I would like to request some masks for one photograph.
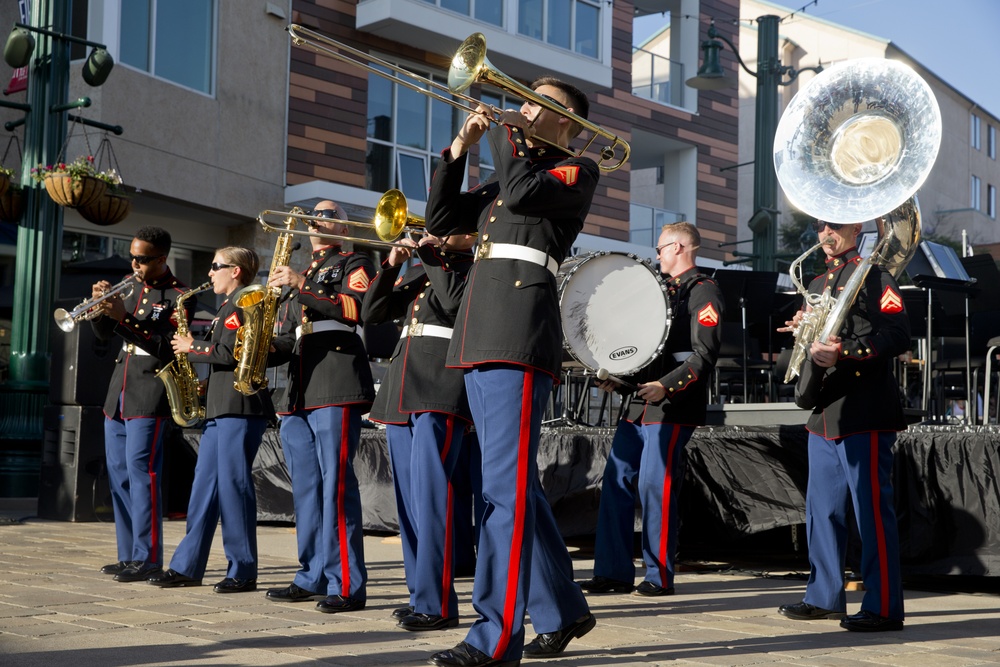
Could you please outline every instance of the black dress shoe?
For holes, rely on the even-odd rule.
[[[324,594],[312,592],[302,588],[293,583],[285,588],[275,588],[269,589],[266,593],[267,600],[286,602],[297,602],[310,600],[316,597],[325,597]]]
[[[391,615],[394,620],[399,621],[414,613],[414,609],[412,605],[407,606],[394,609]]]
[[[102,574],[111,575],[116,575],[124,569],[130,564],[124,561],[118,561],[117,563],[109,564],[102,567],[100,571]]]
[[[458,617],[443,617],[438,615],[434,615],[418,613],[413,613],[397,622],[397,626],[408,631],[429,631],[440,630],[457,626],[459,622]]]
[[[626,594],[632,592],[635,587],[631,582],[620,581],[601,576],[595,576],[591,579],[580,583],[581,588],[585,591],[592,594],[621,593]]]
[[[903,620],[899,619],[892,619],[880,616],[872,612],[862,610],[860,613],[848,616],[840,621],[840,626],[851,631],[868,632],[891,631],[901,631],[903,628]]]
[[[809,620],[838,619],[843,619],[846,613],[820,608],[804,602],[794,604],[782,605],[778,610],[781,615],[797,620]]]
[[[451,649],[446,650],[432,655],[429,663],[442,667],[516,667],[520,666],[520,660],[502,661],[495,659],[463,641]]]
[[[125,568],[115,575],[114,580],[120,582],[129,582],[146,581],[151,577],[162,573],[162,567],[156,564],[142,561],[131,561]]]
[[[251,592],[256,590],[257,586],[256,579],[244,579],[226,578],[215,585],[213,589],[215,593],[230,593]]]
[[[659,586],[649,581],[642,581],[636,588],[634,595],[651,597],[673,595],[675,591],[673,587],[668,588]]]
[[[327,596],[326,599],[317,603],[316,608],[320,611],[326,613],[335,613],[355,611],[364,609],[366,605],[365,601],[349,597],[337,595]]]
[[[171,587],[198,586],[202,586],[202,580],[189,577],[171,569],[168,569],[160,574],[152,576],[147,580],[150,584],[164,588]]]
[[[556,632],[539,634],[523,648],[523,657],[546,657],[558,654],[564,651],[571,639],[582,637],[595,627],[596,620],[593,614],[589,613],[575,621],[570,625]]]

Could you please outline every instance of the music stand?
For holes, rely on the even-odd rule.
[[[713,274],[722,292],[725,305],[725,313],[722,322],[739,323],[742,328],[742,360],[744,404],[748,403],[748,360],[750,319],[753,318],[753,324],[765,324],[770,332],[770,319],[778,276],[777,272],[749,271],[716,269]]]
[[[978,291],[975,278],[970,277],[954,249],[949,246],[927,241],[921,241],[918,250],[906,267],[906,271],[913,283],[927,291],[927,358],[924,368],[924,382],[922,402],[922,408],[926,414],[929,402],[932,367],[931,358],[933,298],[934,290],[963,293],[965,300],[966,376],[966,406],[964,420],[969,420],[971,408],[971,361],[968,349],[968,305],[969,295]]]

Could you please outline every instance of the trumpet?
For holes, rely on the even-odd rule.
[[[123,298],[127,298],[131,295],[135,285],[136,274],[129,276],[99,296],[84,301],[70,312],[61,307],[54,311],[54,319],[58,327],[63,331],[68,333],[74,330],[77,323],[93,319],[101,314],[100,305],[109,298],[120,294]]]
[[[380,199],[375,208],[375,213],[371,222],[360,222],[345,220],[336,222],[372,230],[378,239],[373,239],[357,236],[331,234],[327,232],[313,232],[286,228],[265,220],[270,216],[279,216],[284,220],[291,218],[307,222],[311,220],[323,220],[330,221],[331,219],[293,211],[287,212],[268,210],[261,211],[258,217],[258,221],[265,231],[306,236],[329,238],[378,246],[396,247],[406,245],[395,242],[404,234],[416,234],[423,233],[425,229],[425,218],[409,213],[405,196],[400,190],[390,189]]]
[[[486,41],[483,33],[475,33],[464,40],[452,58],[447,86],[337,41],[297,24],[286,27],[294,45],[303,46],[392,81],[402,86],[469,113],[477,113],[480,106],[487,108],[486,116],[495,124],[504,111],[463,93],[475,83],[489,83],[503,91],[520,97],[572,121],[592,135],[582,149],[575,153],[567,148],[538,136],[532,137],[578,157],[588,150],[599,137],[611,142],[599,150],[601,158],[597,166],[603,171],[613,171],[623,166],[630,156],[630,146],[625,140],[542,96],[498,70],[486,57]],[[618,147],[622,149],[623,156],[611,164],[604,164],[616,159]],[[396,72],[391,74],[380,68]]]

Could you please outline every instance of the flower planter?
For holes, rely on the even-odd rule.
[[[85,219],[94,224],[102,226],[110,226],[120,222],[130,213],[131,202],[128,197],[112,193],[106,190],[102,195],[85,205],[77,206],[78,213]]]
[[[9,175],[5,173],[0,173],[0,197],[2,197],[10,187],[11,180]]]
[[[18,187],[8,187],[4,193],[0,196],[0,220],[14,223],[19,222],[22,216],[25,202],[24,191]]]
[[[89,204],[104,194],[108,186],[105,181],[91,176],[83,176],[75,180],[68,174],[56,172],[47,175],[44,180],[45,189],[52,200],[61,206],[76,208]]]

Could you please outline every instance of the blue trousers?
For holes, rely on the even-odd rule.
[[[359,408],[351,406],[333,406],[299,411],[282,417],[280,431],[286,463],[291,477],[300,569],[293,580],[296,585],[311,592],[345,596],[362,601],[366,600],[367,573],[364,562],[362,508],[358,481],[353,468],[353,460],[360,438],[362,413]]]
[[[114,418],[106,418],[104,425],[107,468],[115,520],[118,554],[118,561],[141,561],[163,565],[162,527],[162,492],[160,483],[163,461],[163,434],[167,425],[165,418],[136,418],[124,419],[117,412]]]
[[[170,568],[189,577],[200,580],[204,576],[216,527],[221,517],[223,545],[228,564],[226,577],[245,580],[257,578],[256,495],[251,470],[266,427],[266,418],[234,416],[211,419],[205,423],[200,443],[192,490],[188,506],[186,534],[175,551],[170,563]]]
[[[679,499],[686,466],[685,446],[693,433],[694,427],[669,424],[637,424],[622,419],[617,427],[603,477],[595,546],[595,575],[626,582],[634,581],[633,546],[635,503],[640,500],[642,508],[642,553],[646,567],[645,580],[665,588],[673,587],[675,570],[674,565],[680,525]]]
[[[465,641],[499,661],[520,660],[524,642],[524,617],[527,609],[536,633],[555,632],[589,612],[581,588],[574,582],[571,560],[541,486],[536,461],[542,416],[552,387],[552,376],[526,367],[493,365],[466,371],[466,387],[482,453],[484,511],[473,593],[473,606],[480,615],[470,629]]]
[[[846,611],[846,601],[843,578],[849,530],[848,507],[852,502],[862,543],[861,570],[865,591],[861,609],[883,617],[902,620],[904,616],[897,521],[894,511],[891,479],[893,456],[892,447],[896,439],[895,432],[865,432],[832,441],[810,432],[808,443],[809,472],[806,499],[806,530],[811,569],[804,601],[823,609]]]
[[[458,616],[458,601],[454,590],[455,546],[454,492],[451,481],[463,444],[465,423],[451,415],[431,412],[411,413],[409,425],[387,425],[386,432],[395,491],[406,578],[411,604],[417,613],[453,618]]]

